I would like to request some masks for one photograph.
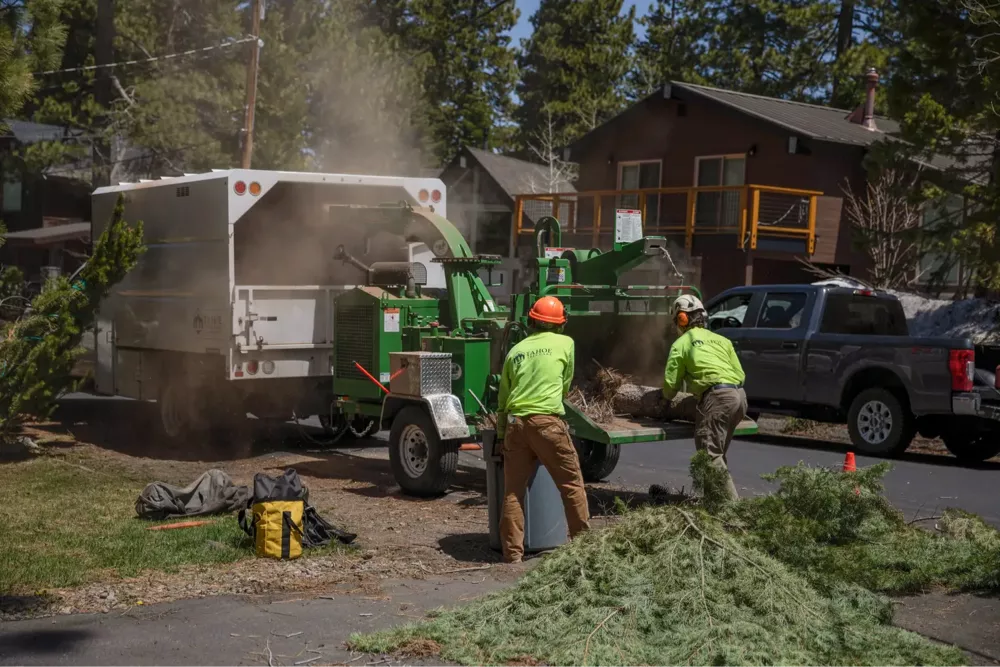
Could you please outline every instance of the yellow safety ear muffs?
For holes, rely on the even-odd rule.
[[[676,316],[676,322],[679,327],[684,327],[688,326],[689,322],[689,317],[687,313],[682,311],[679,311]]]

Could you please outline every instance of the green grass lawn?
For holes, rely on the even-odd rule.
[[[0,546],[0,593],[28,593],[48,588],[70,586],[100,579],[133,576],[144,570],[174,570],[182,565],[227,563],[253,556],[252,545],[237,525],[235,516],[199,517],[213,523],[193,528],[161,531],[145,530],[156,523],[137,519],[133,504],[146,483],[114,470],[89,471],[50,457],[40,457],[25,462],[0,464],[0,495],[4,532]]]

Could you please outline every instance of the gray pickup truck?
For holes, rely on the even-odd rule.
[[[885,292],[828,285],[764,285],[732,288],[706,303],[710,328],[733,341],[747,376],[745,388],[752,413],[768,412],[848,425],[851,440],[859,453],[890,456],[903,452],[918,432],[925,437],[941,437],[954,456],[969,462],[983,461],[1000,453],[1000,406],[995,388],[977,384],[973,344],[967,339],[910,337],[902,306],[896,298]]]

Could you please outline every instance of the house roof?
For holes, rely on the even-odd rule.
[[[572,183],[562,180],[555,183],[549,183],[549,175],[546,166],[520,159],[493,153],[485,150],[467,147],[469,153],[508,196],[513,197],[518,194],[525,194],[537,192],[555,192],[564,193],[577,191]]]
[[[714,101],[744,113],[778,125],[794,133],[817,140],[863,146],[867,146],[879,140],[898,133],[901,128],[898,122],[882,117],[875,117],[876,130],[869,130],[859,124],[847,120],[852,111],[792,101],[680,82],[671,82],[671,86]]]
[[[21,144],[31,144],[43,141],[57,141],[68,137],[82,137],[84,133],[80,130],[22,120],[12,119],[3,119],[2,123],[6,128],[5,136],[12,137]]]
[[[14,232],[10,232],[5,235],[7,241],[18,241],[28,244],[42,245],[67,240],[90,238],[91,230],[91,222],[77,222],[67,224],[36,228]]]
[[[670,96],[680,92],[682,96],[688,95],[711,101],[757,119],[777,126],[797,135],[814,140],[852,146],[867,147],[881,140],[904,141],[899,138],[901,127],[899,122],[882,116],[875,116],[876,130],[868,130],[863,126],[848,119],[852,111],[830,107],[751,94],[677,81],[668,83],[671,89]],[[960,159],[942,155],[935,155],[921,164],[939,170],[958,168],[974,171],[981,167],[984,160],[991,159],[992,151],[978,152],[971,150],[966,158]],[[661,88],[646,98],[662,97],[665,91]],[[576,144],[585,140],[586,135],[577,140]]]

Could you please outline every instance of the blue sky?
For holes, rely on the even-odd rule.
[[[540,0],[515,0],[517,6],[521,12],[518,24],[511,31],[514,46],[520,46],[520,38],[529,36],[531,30],[530,17],[534,14],[538,7]],[[632,6],[637,6],[637,16],[644,14],[652,3],[652,0],[625,0],[624,5],[625,9]],[[641,34],[640,26],[636,25],[637,33]]]

